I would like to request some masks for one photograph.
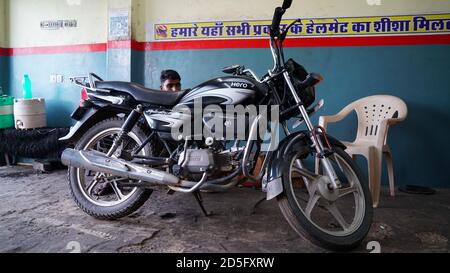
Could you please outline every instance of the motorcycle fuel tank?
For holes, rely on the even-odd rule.
[[[178,109],[181,105],[191,108],[201,102],[202,109],[208,106],[215,105],[224,108],[228,105],[241,105],[245,107],[252,104],[257,106],[260,102],[260,98],[265,96],[266,88],[262,85],[248,77],[232,76],[228,76],[210,80],[194,88],[185,95],[174,109]],[[169,133],[174,128],[180,128],[194,117],[189,113],[185,113],[175,110],[149,110],[145,112],[145,116],[151,128],[159,132]],[[237,132],[237,125],[236,118],[233,113],[230,117],[224,112],[225,116],[220,116],[226,124],[234,124],[234,132]],[[203,119],[204,126],[208,127],[206,124],[211,117],[204,114]],[[248,127],[248,120],[244,126]],[[190,123],[192,127],[195,121]]]
[[[201,99],[203,105],[208,105],[215,104],[220,106],[227,105],[237,105],[257,104],[256,100],[264,91],[262,86],[255,81],[247,77],[231,76],[227,76],[214,79],[206,82],[194,88],[183,97],[179,103],[180,104],[189,105],[193,105],[195,101]]]

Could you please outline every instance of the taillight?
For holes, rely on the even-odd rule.
[[[80,94],[80,107],[82,107],[84,102],[88,100],[89,98],[88,93],[86,89],[82,89],[81,93]]]

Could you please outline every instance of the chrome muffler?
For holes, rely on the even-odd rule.
[[[71,149],[67,149],[63,152],[61,160],[64,165],[72,167],[94,171],[137,180],[143,181],[142,186],[144,186],[148,183],[171,186],[182,186],[182,181],[177,177],[169,173],[149,167],[146,167],[120,159],[108,157],[103,153],[96,151],[82,151]]]

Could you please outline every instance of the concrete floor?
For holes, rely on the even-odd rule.
[[[70,252],[71,246],[70,242],[78,242],[82,252],[107,252],[196,253],[200,252],[227,253],[245,252],[256,253],[326,252],[324,250],[311,245],[297,236],[284,219],[275,201],[264,202],[255,209],[254,205],[264,197],[263,193],[250,189],[235,189],[227,193],[203,194],[205,205],[214,215],[208,218],[204,217],[192,195],[176,194],[172,196],[166,195],[164,190],[155,191],[147,203],[137,212],[126,218],[111,222],[95,220],[82,212],[71,199],[66,178],[66,171],[62,170],[46,174],[38,174],[28,167],[1,167],[0,172],[0,252],[51,253],[59,253]],[[375,209],[374,222],[371,231],[365,241],[355,252],[370,252],[366,248],[369,241],[378,241],[381,246],[381,252],[449,252],[450,225],[450,190],[438,190],[436,195],[428,196],[399,193],[395,199],[388,197],[387,192],[383,191],[380,209]]]

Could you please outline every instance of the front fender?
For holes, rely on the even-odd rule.
[[[284,191],[282,181],[282,176],[286,167],[289,167],[288,158],[292,153],[299,153],[306,158],[311,152],[311,141],[309,137],[309,132],[305,131],[300,131],[290,135],[283,139],[278,148],[272,155],[270,159],[268,169],[266,190],[267,192],[267,200],[271,200],[279,195]],[[327,134],[327,137],[332,147],[339,147],[345,150],[346,146],[335,138]],[[324,135],[320,135],[323,143],[325,143]]]

